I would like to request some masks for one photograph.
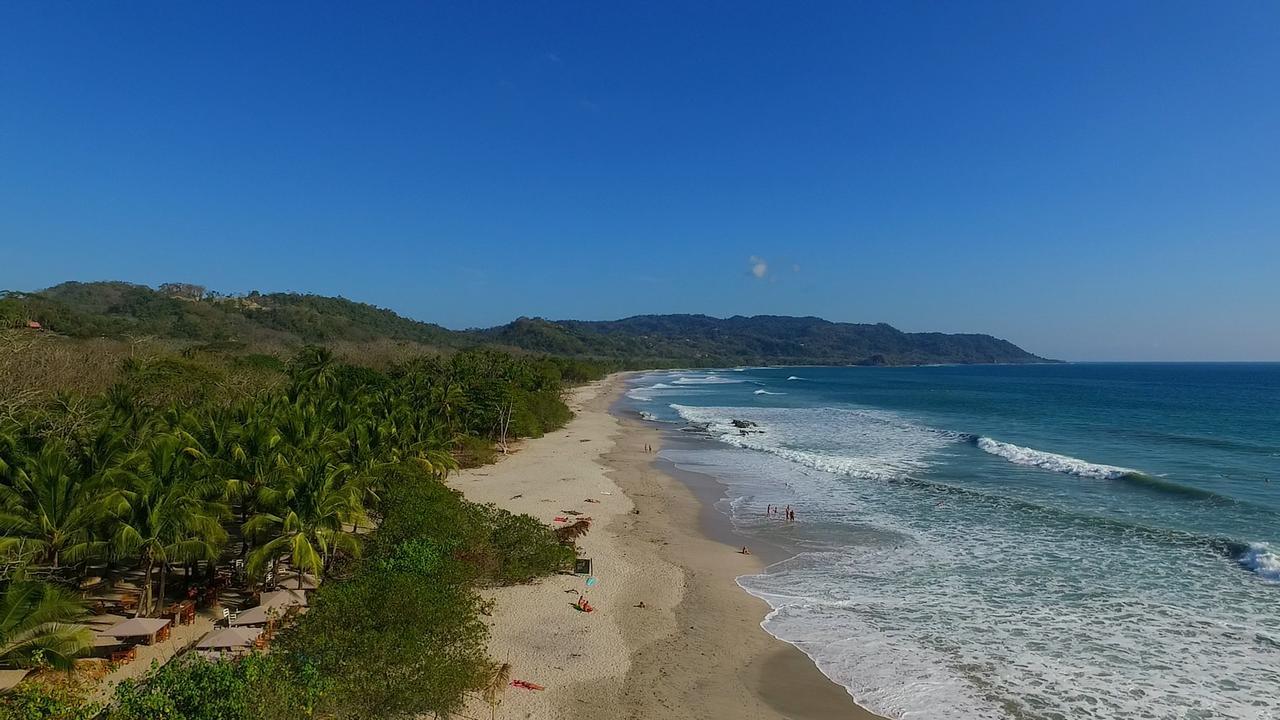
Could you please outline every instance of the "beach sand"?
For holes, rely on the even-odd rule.
[[[583,557],[591,558],[596,583],[588,588],[584,576],[560,575],[528,585],[487,590],[484,595],[494,600],[489,651],[496,661],[511,663],[511,678],[546,686],[543,692],[508,687],[497,710],[498,718],[657,718],[864,719],[877,717],[857,706],[845,690],[827,679],[801,651],[767,634],[759,625],[769,607],[736,586],[735,577],[761,569],[758,555],[743,555],[720,533],[705,532],[707,507],[685,484],[660,468],[646,444],[660,450],[661,433],[639,421],[615,416],[609,412],[624,386],[624,376],[617,376],[573,390],[568,402],[577,415],[564,429],[525,443],[494,465],[458,473],[449,482],[470,498],[548,521],[571,510],[593,518],[592,530],[578,542]],[[464,711],[468,717],[489,718],[491,710],[478,698]],[[583,592],[597,611],[583,614],[571,606]]]

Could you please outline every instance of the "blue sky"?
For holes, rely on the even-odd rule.
[[[1280,359],[1280,5],[1273,3],[1094,2],[922,3],[527,3],[165,3],[28,2],[0,7],[0,287],[29,290],[66,280],[192,281],[225,291],[291,290],[339,294],[454,327],[498,324],[519,315],[597,319],[652,312],[811,314],[844,321],[888,322],[903,329],[990,332],[1044,355],[1068,359]]]

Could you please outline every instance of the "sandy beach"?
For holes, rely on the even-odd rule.
[[[657,466],[661,434],[640,421],[616,416],[609,411],[625,384],[624,376],[615,375],[601,382],[575,389],[568,400],[577,417],[564,429],[524,443],[494,465],[458,473],[450,482],[474,501],[487,502],[548,521],[578,513],[593,518],[592,530],[578,542],[584,557],[592,559],[594,580],[590,586],[585,576],[562,575],[529,585],[489,590],[484,595],[493,599],[490,652],[496,661],[511,663],[511,677],[546,687],[544,692],[508,687],[496,714],[501,718],[745,718],[810,720],[877,717],[857,706],[843,688],[831,682],[797,649],[768,635],[760,626],[768,606],[737,587],[735,577],[760,570],[762,560],[704,531],[706,511],[713,512],[682,482]],[[489,717],[490,710],[478,697],[466,710],[469,717]],[[583,614],[572,605],[584,593],[596,611]]]

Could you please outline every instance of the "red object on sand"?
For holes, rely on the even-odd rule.
[[[513,680],[511,683],[512,686],[539,691],[545,690],[544,686],[521,680]]]

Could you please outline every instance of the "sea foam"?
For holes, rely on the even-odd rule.
[[[1280,616],[1272,612],[1280,579],[1280,553],[1267,533],[1245,535],[1271,544],[1206,542],[1199,536],[1144,527],[1153,504],[1192,514],[1223,506],[1213,495],[1212,506],[1127,492],[1128,487],[1168,490],[1177,480],[928,426],[901,412],[852,406],[828,407],[777,408],[791,398],[743,407],[741,388],[682,384],[683,389],[656,390],[652,411],[668,419],[672,412],[719,443],[663,453],[684,469],[711,473],[725,482],[728,499],[716,505],[732,512],[739,530],[777,541],[801,554],[760,574],[739,578],[739,584],[771,605],[764,629],[798,646],[860,702],[883,715],[925,720],[1075,717],[1147,720],[1211,716],[1234,720],[1280,719]],[[1115,520],[1097,517],[1098,505],[1071,506],[1062,497],[1129,499],[1133,506],[1115,505]],[[798,507],[801,522],[789,525],[764,518],[761,510],[770,503]],[[1120,482],[1062,482],[1012,465]],[[1005,459],[1013,465],[983,461],[970,445]],[[751,421],[756,427],[737,428],[732,420]],[[700,399],[724,406],[695,408]],[[1177,495],[1204,500],[1179,488]]]
[[[1272,582],[1280,582],[1280,556],[1265,543],[1251,543],[1248,549],[1239,559],[1239,563],[1262,578]]]
[[[744,380],[727,378],[712,373],[712,374],[696,376],[688,375],[683,375],[671,381],[677,385],[701,385],[724,384],[731,384],[742,383]]]
[[[977,447],[987,452],[1004,458],[1016,464],[1035,467],[1085,478],[1111,480],[1136,473],[1136,471],[1121,467],[1094,463],[1068,456],[1034,449],[1003,442],[986,437],[979,437],[976,441]]]
[[[928,466],[924,457],[961,438],[958,434],[943,433],[905,420],[894,414],[871,410],[836,408],[777,408],[699,407],[671,404],[682,419],[704,429],[707,433],[728,444],[769,453],[823,472],[865,478],[897,477]],[[756,432],[744,432],[733,424],[734,419],[757,423]]]

